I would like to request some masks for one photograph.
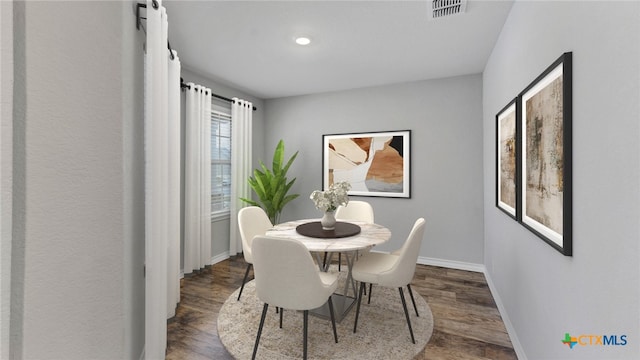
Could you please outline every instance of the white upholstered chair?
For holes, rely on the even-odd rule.
[[[418,218],[415,223],[407,239],[401,248],[394,252],[389,254],[370,252],[361,257],[354,265],[352,271],[352,275],[355,280],[360,282],[360,287],[354,325],[354,333],[356,332],[359,313],[365,283],[374,284],[394,288],[398,288],[410,333],[412,341],[415,345],[415,340],[403,291],[403,287],[407,286],[417,316],[419,316],[417,308],[410,285],[414,275],[419,252],[424,233],[425,221],[423,218]],[[371,286],[369,292],[369,300],[371,295]]]
[[[337,275],[331,274],[319,271],[306,247],[299,240],[260,236],[256,236],[252,245],[255,274],[256,293],[259,299],[264,302],[263,310],[254,347],[252,359],[255,359],[263,326],[269,304],[280,308],[280,327],[282,327],[282,318],[284,309],[299,310],[303,311],[303,358],[307,359],[307,335],[309,310],[318,308],[328,301],[335,342],[338,342],[332,301],[331,296],[337,286]]]
[[[346,206],[340,206],[336,209],[335,216],[337,220],[351,220],[362,221],[368,223],[374,223],[374,212],[372,206],[368,202],[362,201],[349,201]]]
[[[355,200],[353,201],[349,201],[346,206],[339,206],[336,210],[335,214],[336,220],[341,221],[339,220],[348,221],[350,220],[355,221],[361,221],[372,224],[376,222],[374,222],[374,213],[373,208],[368,202]],[[341,254],[340,252],[338,262],[338,270],[341,271]]]
[[[255,206],[251,206],[240,209],[238,213],[238,222],[241,238],[244,258],[248,265],[245,273],[240,291],[237,300],[239,301],[250,270],[253,264],[252,247],[252,241],[255,236],[265,234],[267,230],[273,226],[266,213],[262,208]]]

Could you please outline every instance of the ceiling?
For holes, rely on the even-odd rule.
[[[468,0],[465,13],[436,19],[429,19],[430,0],[418,1],[191,1],[165,0],[169,22],[169,40],[173,49],[177,51],[183,67],[225,85],[231,86],[254,96],[266,99],[455,76],[482,72],[512,5],[514,0]],[[312,44],[305,46],[296,45],[294,38],[302,35],[312,38]]]

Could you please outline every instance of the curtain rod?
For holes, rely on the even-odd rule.
[[[141,23],[141,19],[147,19],[140,15],[140,8],[147,8],[147,5],[143,3],[137,3],[136,12],[136,28],[140,31]],[[211,96],[227,102],[233,102],[233,100],[226,97],[211,93]],[[175,58],[172,49],[169,42],[167,40],[167,47],[169,51],[172,60],[176,59]],[[156,0],[153,0],[152,5],[154,9],[158,9],[159,6]],[[184,83],[181,77],[181,90],[189,86]],[[253,111],[256,111],[258,109],[253,105]]]
[[[141,16],[140,13],[140,8],[147,8],[147,5],[142,3],[137,3],[136,10],[136,26],[137,30],[140,30],[141,24],[141,19],[145,19],[146,21],[146,18]],[[167,47],[169,51],[171,59],[172,60],[176,59],[175,58],[173,51],[170,45],[169,41],[167,41]],[[153,1],[152,5],[154,9],[158,9],[159,6],[156,0],[153,0]]]
[[[224,101],[230,102],[234,102],[234,100],[223,96],[212,93],[211,96]],[[191,88],[189,87],[191,86],[184,83],[182,77],[181,80],[181,85],[180,83],[181,89],[187,88]],[[258,109],[254,106],[252,107],[253,111],[256,111]]]

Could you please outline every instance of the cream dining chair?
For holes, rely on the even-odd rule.
[[[415,344],[415,340],[407,307],[402,287],[407,286],[417,316],[419,316],[417,308],[410,285],[414,275],[418,256],[422,240],[424,235],[425,221],[423,218],[418,218],[415,222],[411,231],[407,239],[401,248],[394,252],[389,254],[370,252],[362,256],[354,265],[352,271],[352,276],[356,281],[360,281],[360,287],[354,325],[354,333],[356,332],[359,314],[365,283],[374,284],[399,289],[400,296],[410,333],[412,342]],[[371,294],[371,287],[369,291],[369,297]]]
[[[252,247],[252,242],[255,236],[260,235],[264,235],[273,225],[265,212],[262,208],[255,206],[251,206],[240,209],[238,213],[238,224],[240,232],[242,244],[244,259],[248,264],[237,300],[239,301],[250,270],[253,264]]]
[[[337,287],[337,275],[319,271],[306,247],[299,240],[261,236],[257,236],[252,243],[254,260],[256,293],[259,299],[264,302],[263,309],[254,347],[252,359],[255,359],[267,311],[269,304],[280,308],[280,328],[282,328],[282,318],[284,309],[298,310],[303,311],[303,358],[307,359],[307,335],[309,310],[317,308],[328,302],[335,343],[338,343],[333,304],[331,296]]]
[[[355,221],[361,221],[372,224],[376,222],[374,222],[374,213],[373,208],[370,203],[363,201],[353,200],[355,201],[349,201],[346,206],[339,206],[336,210],[335,214],[336,220],[341,221],[339,220],[348,221],[350,220]],[[338,270],[341,271],[341,253],[339,253],[338,264]]]
[[[369,202],[362,201],[358,201],[354,200],[348,202],[347,206],[340,206],[336,209],[335,216],[337,220],[351,220],[362,221],[368,223],[374,223],[374,212],[372,207]]]

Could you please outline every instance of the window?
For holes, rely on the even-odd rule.
[[[216,110],[212,110],[211,117],[211,210],[212,214],[221,214],[228,213],[230,209],[231,191],[231,120],[230,111],[226,109],[221,110],[216,107]]]

